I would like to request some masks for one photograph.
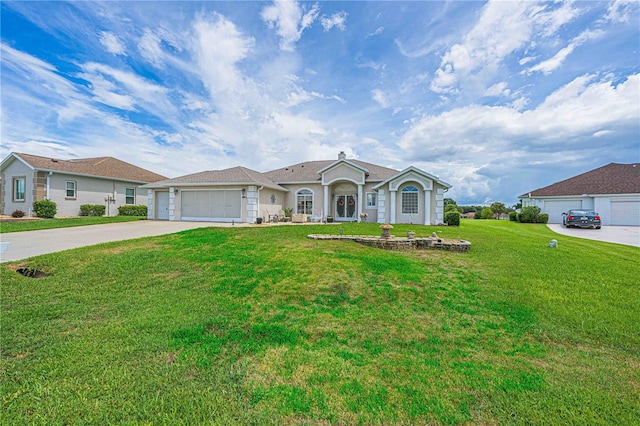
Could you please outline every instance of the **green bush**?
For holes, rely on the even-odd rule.
[[[484,207],[481,212],[480,214],[480,218],[483,219],[492,219],[493,217],[493,210],[489,207]]]
[[[517,217],[517,212],[513,211],[512,211],[508,213],[509,217],[509,220],[512,221],[516,222],[518,220]]]
[[[538,214],[536,217],[536,223],[540,223],[547,224],[549,219],[549,214],[543,213],[545,214]]]
[[[453,204],[447,204],[446,206],[445,204],[444,211],[445,213],[451,211],[458,211],[458,209],[457,205]]]
[[[119,215],[124,216],[147,216],[147,205],[125,205],[118,208]]]
[[[518,214],[517,219],[518,217],[518,222],[523,223],[536,223],[536,217],[540,214],[541,210],[540,207],[534,206],[528,206],[521,209],[523,210]]]
[[[104,216],[106,208],[104,205],[98,204],[82,204],[80,207],[80,216]]]
[[[16,210],[10,214],[14,218],[20,218],[25,216],[25,212],[21,210]]]
[[[447,211],[445,214],[444,219],[445,223],[446,223],[450,226],[459,226],[460,224],[460,213],[456,210]]]
[[[37,217],[44,218],[54,218],[57,211],[57,204],[50,200],[41,200],[33,202],[33,206],[34,211]]]

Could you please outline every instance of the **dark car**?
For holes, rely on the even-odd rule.
[[[563,225],[568,228],[573,227],[590,228],[601,229],[601,219],[599,215],[594,211],[590,210],[570,210],[563,214]]]

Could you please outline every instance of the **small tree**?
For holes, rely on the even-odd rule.
[[[491,208],[489,207],[484,207],[481,212],[480,214],[480,218],[483,219],[489,219],[493,217],[493,212]]]
[[[457,205],[456,201],[454,199],[450,198],[444,198],[444,205],[445,207],[450,204]]]
[[[37,217],[44,218],[54,218],[57,211],[57,204],[50,200],[41,200],[33,202],[33,206],[34,211]]]
[[[498,202],[493,202],[490,207],[494,214],[495,214],[495,218],[498,219],[501,214],[505,213],[506,209],[504,203]]]
[[[518,221],[521,223],[536,223],[536,219],[538,215],[539,215],[541,211],[540,207],[534,206],[529,206],[522,208],[522,211],[518,215]]]

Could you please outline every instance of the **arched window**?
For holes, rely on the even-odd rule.
[[[309,215],[313,214],[313,192],[308,189],[300,189],[296,194],[296,213],[301,214],[309,214]]]
[[[409,185],[402,189],[401,196],[402,210],[402,214],[418,214],[418,207],[419,191],[415,186]]]

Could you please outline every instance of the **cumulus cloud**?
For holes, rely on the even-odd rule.
[[[303,32],[315,21],[318,16],[320,8],[318,4],[314,4],[310,9],[306,11],[301,7],[297,1],[283,0],[275,0],[273,4],[264,8],[261,15],[264,22],[271,28],[275,29],[277,34],[281,39],[280,44],[280,48],[285,51],[293,51],[295,48],[295,44],[301,37]]]
[[[514,107],[501,106],[471,105],[454,109],[435,115],[429,115],[411,124],[410,128],[400,139],[398,144],[407,157],[428,163],[437,171],[440,164],[458,163],[468,165],[467,173],[477,173],[469,171],[512,165],[512,172],[519,162],[525,164],[538,159],[546,164],[556,162],[560,164],[568,155],[576,162],[594,155],[594,150],[602,147],[602,141],[593,144],[592,137],[604,140],[617,134],[640,135],[640,105],[637,97],[640,92],[640,74],[632,74],[616,85],[611,77],[599,80],[596,75],[582,75],[556,90],[534,109],[521,111]],[[632,156],[637,154],[637,143],[628,139],[626,146],[618,148]]]
[[[101,43],[106,49],[110,53],[117,55],[125,55],[125,47],[117,36],[110,32],[106,32],[104,31],[99,33],[99,38]]]
[[[345,24],[348,14],[344,11],[340,11],[330,16],[322,15],[320,22],[324,29],[324,31],[328,31],[334,27],[336,27],[342,31],[346,30],[345,29]]]
[[[512,2],[490,1],[482,9],[480,17],[474,26],[463,38],[462,42],[453,44],[444,55],[431,83],[431,90],[437,93],[451,94],[458,93],[461,82],[485,75],[491,76],[507,56],[523,48],[530,43],[534,35],[552,35],[561,27],[575,18],[578,13],[570,4],[564,4],[559,7],[553,8],[542,6],[536,2]]]
[[[383,91],[379,89],[375,89],[371,91],[371,92],[373,100],[379,104],[382,108],[386,108],[390,105],[389,104]]]

